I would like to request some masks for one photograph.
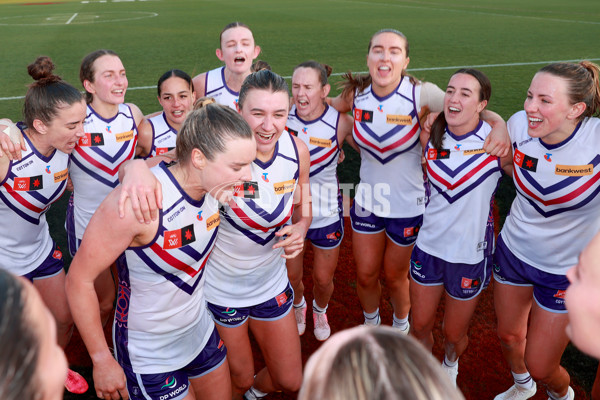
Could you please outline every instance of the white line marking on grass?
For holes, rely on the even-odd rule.
[[[572,60],[548,61],[530,62],[516,63],[494,64],[487,64],[464,66],[456,66],[440,67],[422,68],[408,69],[408,71],[418,71],[441,70],[455,69],[466,68],[482,68],[505,67],[535,65],[548,64],[564,62],[579,62],[583,59],[574,59]],[[587,58],[584,60],[591,61],[599,61],[600,58]]]
[[[79,13],[74,13],[72,17],[66,22],[66,25],[70,24],[75,18],[78,14]]]
[[[461,13],[467,13],[481,15],[527,19],[539,20],[556,22],[573,23],[597,25],[600,25],[600,21],[589,21],[573,20],[553,18],[549,18],[536,16],[507,14],[460,9],[440,8],[421,6],[404,5],[395,3],[376,3],[359,1],[345,0],[329,0],[335,2],[350,3],[368,5],[372,7],[374,6],[397,7],[402,8],[423,9],[435,11],[441,11]]]
[[[407,72],[422,71],[454,70],[465,68],[484,68],[507,67],[523,66],[532,65],[545,65],[554,63],[567,62],[578,62],[583,60],[581,59],[574,59],[570,60],[544,61],[515,63],[493,64],[468,65],[458,66],[431,67],[417,68],[409,68]],[[590,61],[600,61],[600,58],[585,58],[585,60]],[[333,73],[329,76],[341,76],[347,73],[345,72],[341,73]],[[365,74],[369,71],[361,71],[352,73]],[[286,75],[285,79],[291,79],[291,76],[287,77]]]
[[[487,64],[471,65],[453,66],[431,67],[408,69],[408,72],[419,71],[455,70],[463,68],[485,68],[508,67],[512,67],[532,65],[544,65],[563,62],[578,62],[583,59],[572,59],[570,60],[540,61],[534,62],[509,63],[499,64]],[[139,90],[156,89],[156,85],[152,85],[150,86],[131,87],[126,90],[128,91]],[[4,101],[21,99],[25,96],[12,96],[10,97],[0,97],[0,101]],[[585,60],[592,61],[600,61],[600,58],[585,58]],[[340,76],[346,74],[345,73],[332,73],[331,76]],[[360,71],[352,73],[363,74],[368,73],[368,71]],[[284,79],[291,79],[291,76],[283,76]]]
[[[156,85],[152,86],[148,86],[134,87],[126,89],[129,91],[132,90],[141,90],[152,89],[156,89]]]
[[[76,25],[106,23],[128,21],[157,17],[159,14],[154,12],[138,11],[127,11],[125,12],[101,12],[93,13],[89,12],[76,13],[77,19],[73,22],[74,15],[70,17],[69,25]],[[33,26],[56,25],[62,25],[64,21],[70,14],[39,15],[25,15],[6,17],[0,17],[0,26]],[[35,22],[40,19],[42,19],[49,22],[45,23]],[[18,21],[28,21],[23,24]]]

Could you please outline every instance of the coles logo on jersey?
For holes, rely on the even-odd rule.
[[[286,126],[285,129],[287,131],[292,135],[297,137],[298,135],[298,131],[292,129]]]
[[[462,277],[461,284],[461,288],[464,289],[475,289],[480,286],[481,282],[479,279],[473,279]]]
[[[537,168],[538,159],[526,155],[522,152],[517,149],[515,152],[513,159],[513,163],[521,168],[532,172],[536,172]]]
[[[373,121],[373,111],[359,109],[355,109],[354,112],[354,117],[355,121],[367,123],[372,123]]]
[[[175,230],[169,231],[165,231],[163,235],[164,239],[163,248],[166,249],[173,249],[182,247],[187,245],[195,241],[194,225],[188,225],[188,226]]]
[[[16,191],[22,191],[43,190],[43,185],[42,174],[37,176],[29,177],[16,177],[14,180],[14,185],[13,189]]]
[[[438,150],[434,148],[430,148],[427,152],[427,159],[429,160],[448,159],[450,156],[450,150],[446,149],[442,149]]]
[[[248,182],[244,182],[241,184],[234,186],[234,193],[233,195],[237,197],[250,198],[254,199],[259,198],[258,182],[250,181]]]
[[[104,144],[104,138],[102,133],[85,133],[84,136],[79,139],[78,144],[80,146],[84,147],[99,146],[103,146]]]

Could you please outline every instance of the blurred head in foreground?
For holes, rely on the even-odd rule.
[[[465,399],[452,384],[441,368],[440,363],[436,360],[414,339],[391,327],[372,327],[361,326],[336,333],[311,356],[306,365],[304,379],[298,399],[345,400],[454,400]]]

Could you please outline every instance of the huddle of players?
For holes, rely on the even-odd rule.
[[[341,95],[329,99],[328,67],[313,61],[297,65],[292,76],[292,109],[286,82],[268,68],[251,74],[251,65],[260,52],[248,27],[236,22],[223,29],[216,54],[225,66],[191,78],[181,70],[168,71],[158,81],[158,97],[164,111],[144,118],[137,106],[123,103],[128,80],[118,55],[105,49],[85,56],[80,73],[87,98],[85,103],[72,87],[52,74],[50,59],[38,59],[29,69],[36,82],[25,99],[25,123],[17,126],[26,141],[22,162],[1,158],[3,216],[8,226],[26,229],[0,250],[7,259],[27,246],[29,258],[3,267],[32,280],[56,317],[61,345],[67,345],[72,324],[66,299],[94,363],[94,382],[98,397],[183,398],[191,388],[198,398],[260,398],[275,390],[297,391],[303,378],[299,338],[306,328],[307,307],[302,284],[304,241],[309,238],[314,250],[313,322],[316,339],[325,340],[331,335],[326,313],[344,227],[336,170],[344,140],[361,153],[360,179],[351,211],[358,292],[367,325],[379,325],[380,275],[382,267],[394,309],[393,326],[416,337],[430,350],[433,345],[432,330],[439,301],[445,296],[443,367],[456,385],[459,357],[467,348],[469,323],[481,292],[495,274],[494,297],[503,350],[516,384],[496,399],[533,397],[537,381],[545,385],[551,399],[573,398],[568,375],[558,362],[568,341],[565,331],[568,320],[562,297],[567,286],[566,271],[599,228],[597,205],[598,118],[593,118],[600,108],[598,67],[591,63],[548,65],[534,75],[523,110],[505,122],[487,109],[492,84],[480,70],[462,69],[453,74],[445,91],[407,75],[409,42],[402,33],[387,28],[370,38],[366,76],[347,75]],[[66,282],[60,253],[51,240],[43,213],[66,188],[68,174],[74,189],[67,216],[69,250],[75,255]],[[518,193],[495,247],[491,203],[503,170],[513,176]],[[114,329],[115,361],[101,332],[110,313],[115,295],[113,275],[118,284]],[[267,366],[255,375],[248,328],[259,343]],[[166,162],[149,169],[142,161],[119,166],[136,155]],[[50,87],[60,86],[64,94],[34,94]],[[225,108],[205,99],[193,110],[196,97],[210,97]],[[440,115],[426,119],[425,110]],[[171,163],[174,146],[178,163]],[[557,329],[549,336],[549,324]]]

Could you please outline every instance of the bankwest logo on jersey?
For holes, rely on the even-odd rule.
[[[220,222],[220,215],[217,211],[217,213],[210,217],[206,220],[206,227],[207,231],[209,231],[219,226]]]
[[[164,238],[163,249],[173,249],[182,247],[191,243],[195,241],[194,225],[189,225],[187,226],[176,230],[168,231],[164,231]]]
[[[249,182],[244,182],[241,184],[234,186],[234,196],[239,197],[250,198],[254,199],[259,198],[258,182],[251,181]]]
[[[43,185],[42,174],[37,176],[29,177],[16,177],[14,180],[14,185],[13,189],[16,191],[26,191],[39,190],[43,189]]]
[[[101,133],[85,133],[84,136],[79,139],[78,145],[81,146],[85,147],[96,146],[102,146],[104,145],[104,141],[103,134]]]
[[[427,159],[429,160],[448,159],[450,156],[450,150],[446,149],[442,149],[438,150],[434,148],[430,148],[427,152]]]
[[[515,150],[514,159],[513,157],[514,164],[521,168],[529,171],[536,172],[537,169],[538,159],[526,155],[522,152],[518,150]]]
[[[368,123],[372,123],[373,119],[373,111],[359,109],[355,109],[354,112],[354,118],[356,121]]]
[[[57,183],[66,180],[68,176],[68,169],[65,169],[65,170],[54,173],[53,179],[54,177],[54,183]]]
[[[298,137],[298,131],[292,129],[286,126],[285,129],[287,131],[294,136]]]

